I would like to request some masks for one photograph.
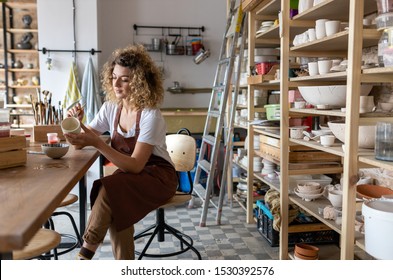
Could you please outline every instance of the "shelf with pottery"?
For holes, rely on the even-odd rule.
[[[279,30],[280,29],[278,25],[271,26],[269,29],[264,32],[257,32],[257,27],[256,25],[266,20],[273,21],[278,20],[281,4],[281,0],[260,0],[248,13],[248,18],[249,22],[248,27],[248,65],[247,70],[251,67],[255,67],[254,59],[254,48],[276,48],[280,46]],[[248,116],[253,116],[255,112],[255,106],[249,101],[254,99],[254,90],[258,89],[267,90],[280,90],[280,80],[275,80],[275,76],[277,67],[273,68],[265,75],[251,75],[250,71],[248,72],[249,76],[247,80],[248,84]],[[253,183],[254,179],[264,181],[263,176],[254,173],[252,169],[249,169],[247,181],[248,191],[247,216],[246,218],[248,223],[253,223],[255,222],[253,210],[253,206],[250,202]],[[248,140],[247,147],[254,147],[254,134],[259,132],[260,130],[263,134],[265,130],[250,124],[248,125]],[[276,159],[268,155],[264,154],[252,148],[248,150],[250,155],[257,155],[271,161],[279,164]],[[248,166],[253,166],[253,156],[248,157]],[[275,189],[279,189],[279,187],[275,185]]]
[[[296,46],[290,48],[291,56],[310,56],[319,57],[333,56],[347,57],[347,50],[349,34],[348,29],[343,31],[339,32],[332,35]],[[363,29],[363,48],[371,47],[378,45],[378,42],[381,36],[381,31],[374,29]]]
[[[278,179],[276,180],[270,180],[269,178],[265,178],[268,176],[261,173],[254,173],[254,177],[258,179],[262,182],[269,186],[271,188],[275,190],[280,191],[280,183]]]
[[[392,69],[384,69],[378,68],[364,69],[359,73],[361,58],[361,40],[364,48],[377,45],[377,41],[380,36],[380,32],[373,29],[363,29],[361,24],[357,23],[361,20],[356,15],[363,11],[362,7],[363,1],[324,1],[323,4],[308,10],[310,17],[294,17],[301,19],[310,19],[329,18],[347,20],[350,16],[350,24],[355,24],[355,28],[337,33],[337,34],[291,48],[289,54],[309,54],[306,56],[329,57],[342,53],[353,63],[353,68],[343,73],[336,73],[303,78],[291,79],[291,82],[299,82],[307,81],[311,82],[320,81],[319,86],[325,81],[345,81],[348,74],[348,90],[357,89],[360,83],[384,83],[392,80]],[[343,185],[345,192],[343,204],[343,224],[340,228],[341,240],[340,259],[352,259],[354,255],[354,247],[358,247],[364,251],[364,236],[354,230],[352,214],[356,203],[353,199],[355,195],[350,180],[356,173],[357,169],[364,165],[384,166],[384,164],[375,159],[371,149],[358,149],[358,144],[352,141],[342,150],[341,146],[325,148],[318,144],[290,138],[289,142],[294,142],[343,157],[344,169],[343,177],[344,181]],[[356,124],[371,123],[384,119],[388,114],[378,112],[363,114],[359,114],[358,109],[350,104],[358,104],[354,95],[347,99],[347,113],[322,111],[314,110],[313,115],[325,115],[345,117],[347,122]],[[351,4],[351,12],[341,18],[336,14],[341,12],[337,7],[316,12],[317,8],[328,4],[346,5],[349,12],[349,4]],[[364,8],[365,13],[376,11],[376,1],[364,1]],[[289,109],[289,116],[300,115],[312,112],[307,109]],[[299,200],[299,206],[306,209],[305,202],[290,196],[290,201]],[[355,42],[347,42],[352,38]],[[355,125],[351,130],[357,130]],[[318,213],[314,210],[314,217]],[[354,246],[353,237],[356,241]],[[357,133],[356,131],[350,133]]]
[[[40,86],[34,83],[30,85],[19,85],[19,83],[13,82],[22,79],[29,79],[33,77],[39,77],[40,69],[39,71],[38,60],[39,51],[33,47],[38,42],[37,11],[37,5],[36,1],[28,1],[19,2],[9,1],[2,4],[4,13],[3,22],[3,27],[9,43],[6,50],[3,47],[3,51],[9,55],[8,68],[6,64],[6,73],[11,75],[6,86],[7,96],[7,101],[10,103],[13,97],[29,90],[35,90],[40,89]],[[10,63],[14,61],[20,63],[19,58],[24,61],[22,63],[28,65],[23,67],[19,65],[14,67]]]
[[[348,21],[349,9],[349,1],[337,0],[325,0],[317,5],[310,8],[295,16],[294,16],[293,20],[314,20],[324,18],[332,18],[343,21]],[[376,11],[376,7],[375,0],[364,0],[364,14],[370,14]]]

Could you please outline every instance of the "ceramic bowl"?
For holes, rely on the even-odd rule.
[[[307,202],[312,201],[321,197],[322,195],[323,197],[323,192],[315,194],[311,194],[299,192],[299,191],[296,187],[294,191],[295,193],[295,194],[301,198],[302,198],[302,200],[307,201],[309,201]]]
[[[325,190],[321,187],[314,190],[311,190],[301,191],[298,189],[295,190],[300,193],[304,194],[308,195],[307,194],[311,195],[315,194],[319,194],[323,192]]]
[[[389,188],[381,186],[376,185],[364,184],[359,184],[361,185],[357,185],[357,195],[361,198],[366,199],[381,198],[382,196],[389,195],[393,195],[393,190]]]
[[[309,182],[301,183],[297,184],[297,187],[300,192],[307,192],[316,190],[320,190],[321,189],[321,185],[320,184],[316,182],[311,182],[311,181]]]
[[[318,247],[308,244],[302,243],[296,243],[295,246],[294,252],[298,254],[298,255],[305,256],[311,258],[316,258],[318,257],[319,249]]]
[[[387,112],[389,112],[393,110],[393,103],[385,102],[381,102],[383,103],[379,103],[380,107],[381,107],[382,111]]]
[[[49,157],[54,159],[58,159],[66,155],[69,149],[69,144],[58,143],[56,144],[42,144],[41,147],[43,152]]]
[[[346,85],[333,85],[329,86],[302,86],[298,87],[299,90],[303,98],[309,103],[315,106],[320,105],[327,105],[331,108],[338,108],[345,107],[346,103],[346,94],[347,90]],[[372,85],[361,85],[361,91],[360,95],[365,96],[369,94],[372,88]]]
[[[13,101],[17,104],[22,104],[24,100],[25,99],[19,96],[13,96]]]
[[[359,133],[358,142],[359,148],[361,148],[374,149],[375,145],[375,141],[376,125],[359,125]],[[328,125],[332,132],[335,137],[342,142],[345,143],[345,122],[343,121],[329,121]]]

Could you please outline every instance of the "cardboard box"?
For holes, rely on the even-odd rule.
[[[10,137],[6,137],[0,138],[0,169],[12,167],[25,165],[27,160],[27,152],[25,148],[26,146],[26,136],[12,136]]]
[[[66,140],[61,129],[60,125],[38,125],[33,127],[33,141],[36,142],[47,142],[47,133],[58,133],[58,138],[59,136],[60,140],[64,141]]]

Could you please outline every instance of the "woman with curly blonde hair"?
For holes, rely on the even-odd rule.
[[[144,48],[139,45],[134,45],[114,51],[110,60],[104,65],[102,73],[102,81],[103,87],[106,92],[106,101],[94,119],[87,127],[81,124],[85,133],[77,134],[65,134],[66,138],[70,143],[79,147],[94,146],[111,162],[119,168],[112,174],[95,181],[90,195],[92,210],[86,230],[83,236],[84,242],[78,255],[78,259],[91,259],[109,229],[113,252],[115,259],[134,259],[134,224],[140,220],[150,212],[162,205],[175,194],[178,181],[173,164],[166,149],[165,137],[166,133],[166,125],[159,108],[164,96],[164,92],[160,72]],[[68,112],[69,117],[77,113],[79,120],[83,119],[84,112],[79,104]],[[98,135],[108,131],[111,136],[111,146],[107,145]]]

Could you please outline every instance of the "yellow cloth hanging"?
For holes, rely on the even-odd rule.
[[[72,61],[69,78],[65,95],[63,104],[63,108],[65,109],[74,104],[81,101],[82,97],[79,87],[79,81],[78,77],[76,64]],[[86,118],[84,115],[83,122],[84,123]],[[85,104],[80,104],[83,105]]]

